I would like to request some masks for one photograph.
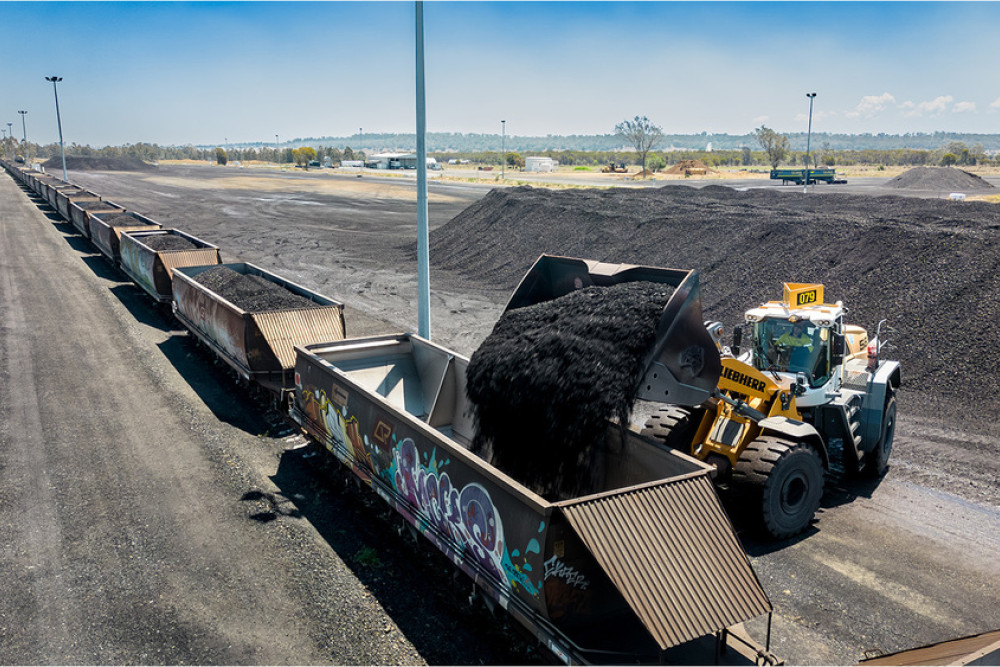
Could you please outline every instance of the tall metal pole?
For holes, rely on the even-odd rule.
[[[19,110],[18,113],[22,116],[22,121],[23,139],[25,155],[25,164],[30,166],[30,158],[28,146],[26,136],[26,123],[25,119],[27,112],[26,110]]]
[[[11,140],[11,149],[12,153],[16,153],[16,149],[14,145],[12,125],[14,124],[12,122],[8,122],[8,135]],[[12,154],[10,159],[13,160],[15,154]]]
[[[501,158],[501,165],[502,169],[501,174],[501,179],[502,181],[505,177],[505,120],[501,120],[502,131],[501,148],[502,157]]]
[[[62,77],[52,76],[50,77],[45,77],[47,81],[52,82],[55,96],[55,103],[57,114],[57,121],[59,133],[62,160],[63,180],[68,181],[66,166],[65,153],[59,106],[57,90],[57,82],[62,81]]]
[[[415,62],[416,66],[416,131],[417,153],[417,217],[418,300],[418,334],[425,339],[431,339],[430,298],[429,253],[426,146],[425,137],[426,127],[425,104],[423,1],[417,0],[415,4],[416,42]]]
[[[808,193],[809,173],[809,159],[811,135],[811,122],[813,107],[813,101],[816,96],[815,92],[806,94],[809,99],[809,115],[807,137],[807,149],[805,158],[805,170],[804,193]]]
[[[276,156],[276,162],[280,167],[280,152],[278,134],[275,134]]]

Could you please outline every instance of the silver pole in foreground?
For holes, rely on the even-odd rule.
[[[62,77],[52,76],[50,77],[45,77],[47,81],[52,82],[55,96],[55,103],[57,114],[57,121],[59,133],[62,162],[63,178],[64,181],[68,181],[66,166],[65,153],[62,129],[61,126],[61,119],[58,100],[57,87],[57,82],[62,81]]]
[[[501,120],[502,130],[501,153],[502,153],[501,162],[501,180],[505,179],[505,161],[506,163],[505,154],[505,120]]]
[[[426,128],[425,103],[423,5],[422,1],[418,0],[415,4],[416,18],[416,132],[417,154],[417,207],[418,237],[417,241],[418,271],[418,334],[425,339],[431,339],[428,216],[427,191],[427,166],[425,134]]]
[[[27,112],[26,110],[19,110],[18,112],[22,118],[22,123],[23,137],[25,156],[25,164],[30,167],[30,158],[26,136],[26,122],[25,120]]]
[[[813,101],[816,96],[815,92],[811,93],[807,93],[807,97],[809,100],[810,105],[807,138],[807,149],[805,158],[805,178],[804,193],[808,192],[809,174],[809,158],[811,134],[811,122],[813,106]]]

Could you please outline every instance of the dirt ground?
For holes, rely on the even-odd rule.
[[[898,433],[889,474],[877,484],[830,487],[815,527],[797,539],[778,544],[765,543],[742,529],[741,537],[776,608],[771,648],[794,664],[852,664],[865,655],[903,649],[1000,627],[1000,612],[995,603],[1000,584],[1000,447],[995,430],[959,415],[956,392],[937,397],[932,383],[912,386],[919,401],[901,397]],[[177,166],[146,173],[73,172],[69,179],[131,209],[219,246],[226,261],[248,261],[345,303],[349,336],[416,329],[415,198],[412,179],[350,174],[270,172],[229,168]],[[463,265],[448,267],[432,262],[432,338],[468,357],[489,333],[523,268],[532,241],[541,237],[540,229],[507,219],[527,240],[516,263],[493,262],[491,248],[516,241],[470,226],[466,240],[450,221],[488,195],[490,185],[454,182],[432,183],[429,210],[434,243],[448,243]],[[846,201],[824,196],[849,197],[857,210],[868,208],[888,178],[872,179],[857,187],[864,193],[855,196],[817,186],[812,207],[829,198],[831,229]],[[714,214],[738,217],[740,209],[763,218],[784,205],[756,210],[761,201],[740,201],[723,213],[718,195],[707,192],[701,207]],[[576,237],[566,253],[606,260],[604,245]],[[732,257],[716,257],[714,266],[704,266],[713,251],[707,246],[682,267],[715,271]],[[765,187],[774,197],[795,198],[801,189],[737,182],[737,187]],[[738,291],[713,296],[715,309],[728,297],[748,295]],[[988,356],[976,362],[991,370],[995,356],[987,345]],[[996,224],[983,227],[984,240],[994,242]],[[748,626],[763,641],[763,620]],[[840,247],[830,261],[848,254]],[[933,356],[944,351],[928,350],[918,353]],[[752,304],[732,305],[734,313]],[[385,595],[403,594],[390,588]]]

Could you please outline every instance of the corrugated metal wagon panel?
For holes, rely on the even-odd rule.
[[[605,497],[562,505],[562,509],[570,523],[661,648],[665,649],[769,612],[771,605],[735,536],[708,477],[698,476],[653,485]]]

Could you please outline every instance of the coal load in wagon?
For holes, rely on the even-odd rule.
[[[124,213],[107,213],[98,215],[99,219],[110,227],[132,226],[145,226],[147,223],[132,216]]]
[[[75,201],[74,204],[81,209],[86,210],[92,210],[114,208],[119,208],[119,207],[111,205],[107,202],[94,200],[86,200],[82,201]]]
[[[141,243],[156,251],[171,251],[194,250],[199,248],[198,245],[183,237],[170,234],[160,234],[141,237]],[[142,224],[134,218],[130,218],[133,225]],[[119,216],[125,218],[130,216]]]
[[[673,292],[672,286],[648,282],[629,282],[606,287],[588,287],[545,302],[507,311],[471,358],[467,371],[467,394],[475,409],[478,429],[472,449],[489,456],[491,463],[532,490],[549,499],[577,496],[598,484],[602,473],[600,452],[609,420],[616,419],[623,428],[628,422],[648,353],[655,340],[658,321]]]
[[[243,274],[222,265],[202,272],[192,278],[205,287],[246,312],[257,312],[286,309],[317,307],[316,303],[290,291],[278,284],[252,274]]]

